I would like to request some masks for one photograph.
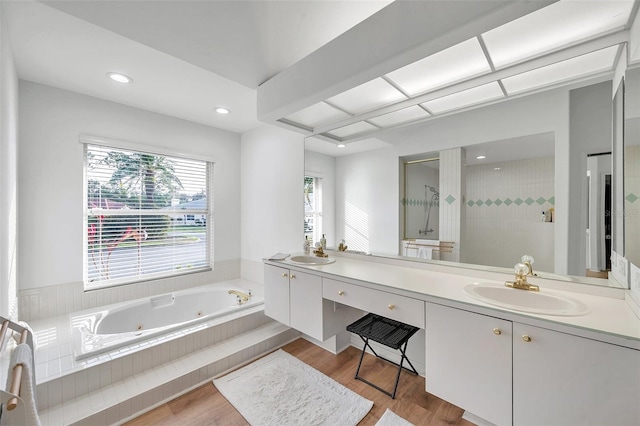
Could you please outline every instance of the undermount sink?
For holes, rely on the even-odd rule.
[[[287,259],[286,261],[294,264],[305,265],[323,265],[333,263],[337,259],[330,257],[321,257],[309,255],[294,255]]]
[[[583,302],[563,295],[551,294],[550,290],[541,289],[540,292],[536,292],[511,288],[494,284],[473,283],[464,287],[464,293],[473,298],[492,305],[518,311],[547,315],[566,316],[579,316],[589,314],[589,309]]]

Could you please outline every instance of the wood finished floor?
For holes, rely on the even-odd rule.
[[[360,356],[359,349],[351,347],[339,354],[335,355],[303,339],[299,339],[281,348],[291,354],[362,396],[374,402],[373,408],[358,426],[373,426],[388,408],[415,425],[449,425],[472,426],[473,424],[461,418],[463,410],[430,394],[425,391],[425,379],[403,371],[395,400],[362,382],[353,378]],[[127,423],[126,426],[157,425],[170,425],[191,426],[210,425],[239,426],[248,424],[235,408],[209,383],[152,410]],[[394,382],[397,371],[396,367],[367,354],[361,369],[361,376],[375,383],[389,384],[389,390]]]

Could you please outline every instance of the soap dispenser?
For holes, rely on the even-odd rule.
[[[326,243],[325,234],[322,234],[322,238],[320,240],[321,247],[324,249],[322,250],[326,249]]]
[[[306,254],[310,253],[311,243],[307,236],[305,236],[305,239],[303,245],[303,249]]]

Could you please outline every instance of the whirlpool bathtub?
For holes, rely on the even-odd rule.
[[[236,290],[246,294],[251,293],[250,283],[242,280],[228,281],[116,304],[70,314],[73,344],[76,360],[92,357],[102,353],[126,347],[161,336],[173,335],[177,337],[196,330],[208,327],[208,323],[224,321],[225,317],[232,320],[246,310],[262,305],[264,300],[261,294],[256,295],[254,290],[250,299],[244,303],[234,294],[230,294],[228,290]]]

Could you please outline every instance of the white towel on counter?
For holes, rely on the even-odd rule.
[[[7,389],[10,389],[14,367],[19,364],[22,364],[22,373],[20,387],[20,394],[24,407],[24,418],[21,412],[17,412],[22,408],[18,407],[12,411],[8,411],[5,405],[0,420],[0,426],[18,425],[33,426],[40,426],[41,424],[38,416],[33,378],[33,355],[31,349],[28,344],[20,344],[12,351],[10,366],[7,378]]]
[[[435,246],[434,248],[440,247],[439,246],[441,241],[437,240],[417,239],[415,241],[416,244],[426,245]]]

